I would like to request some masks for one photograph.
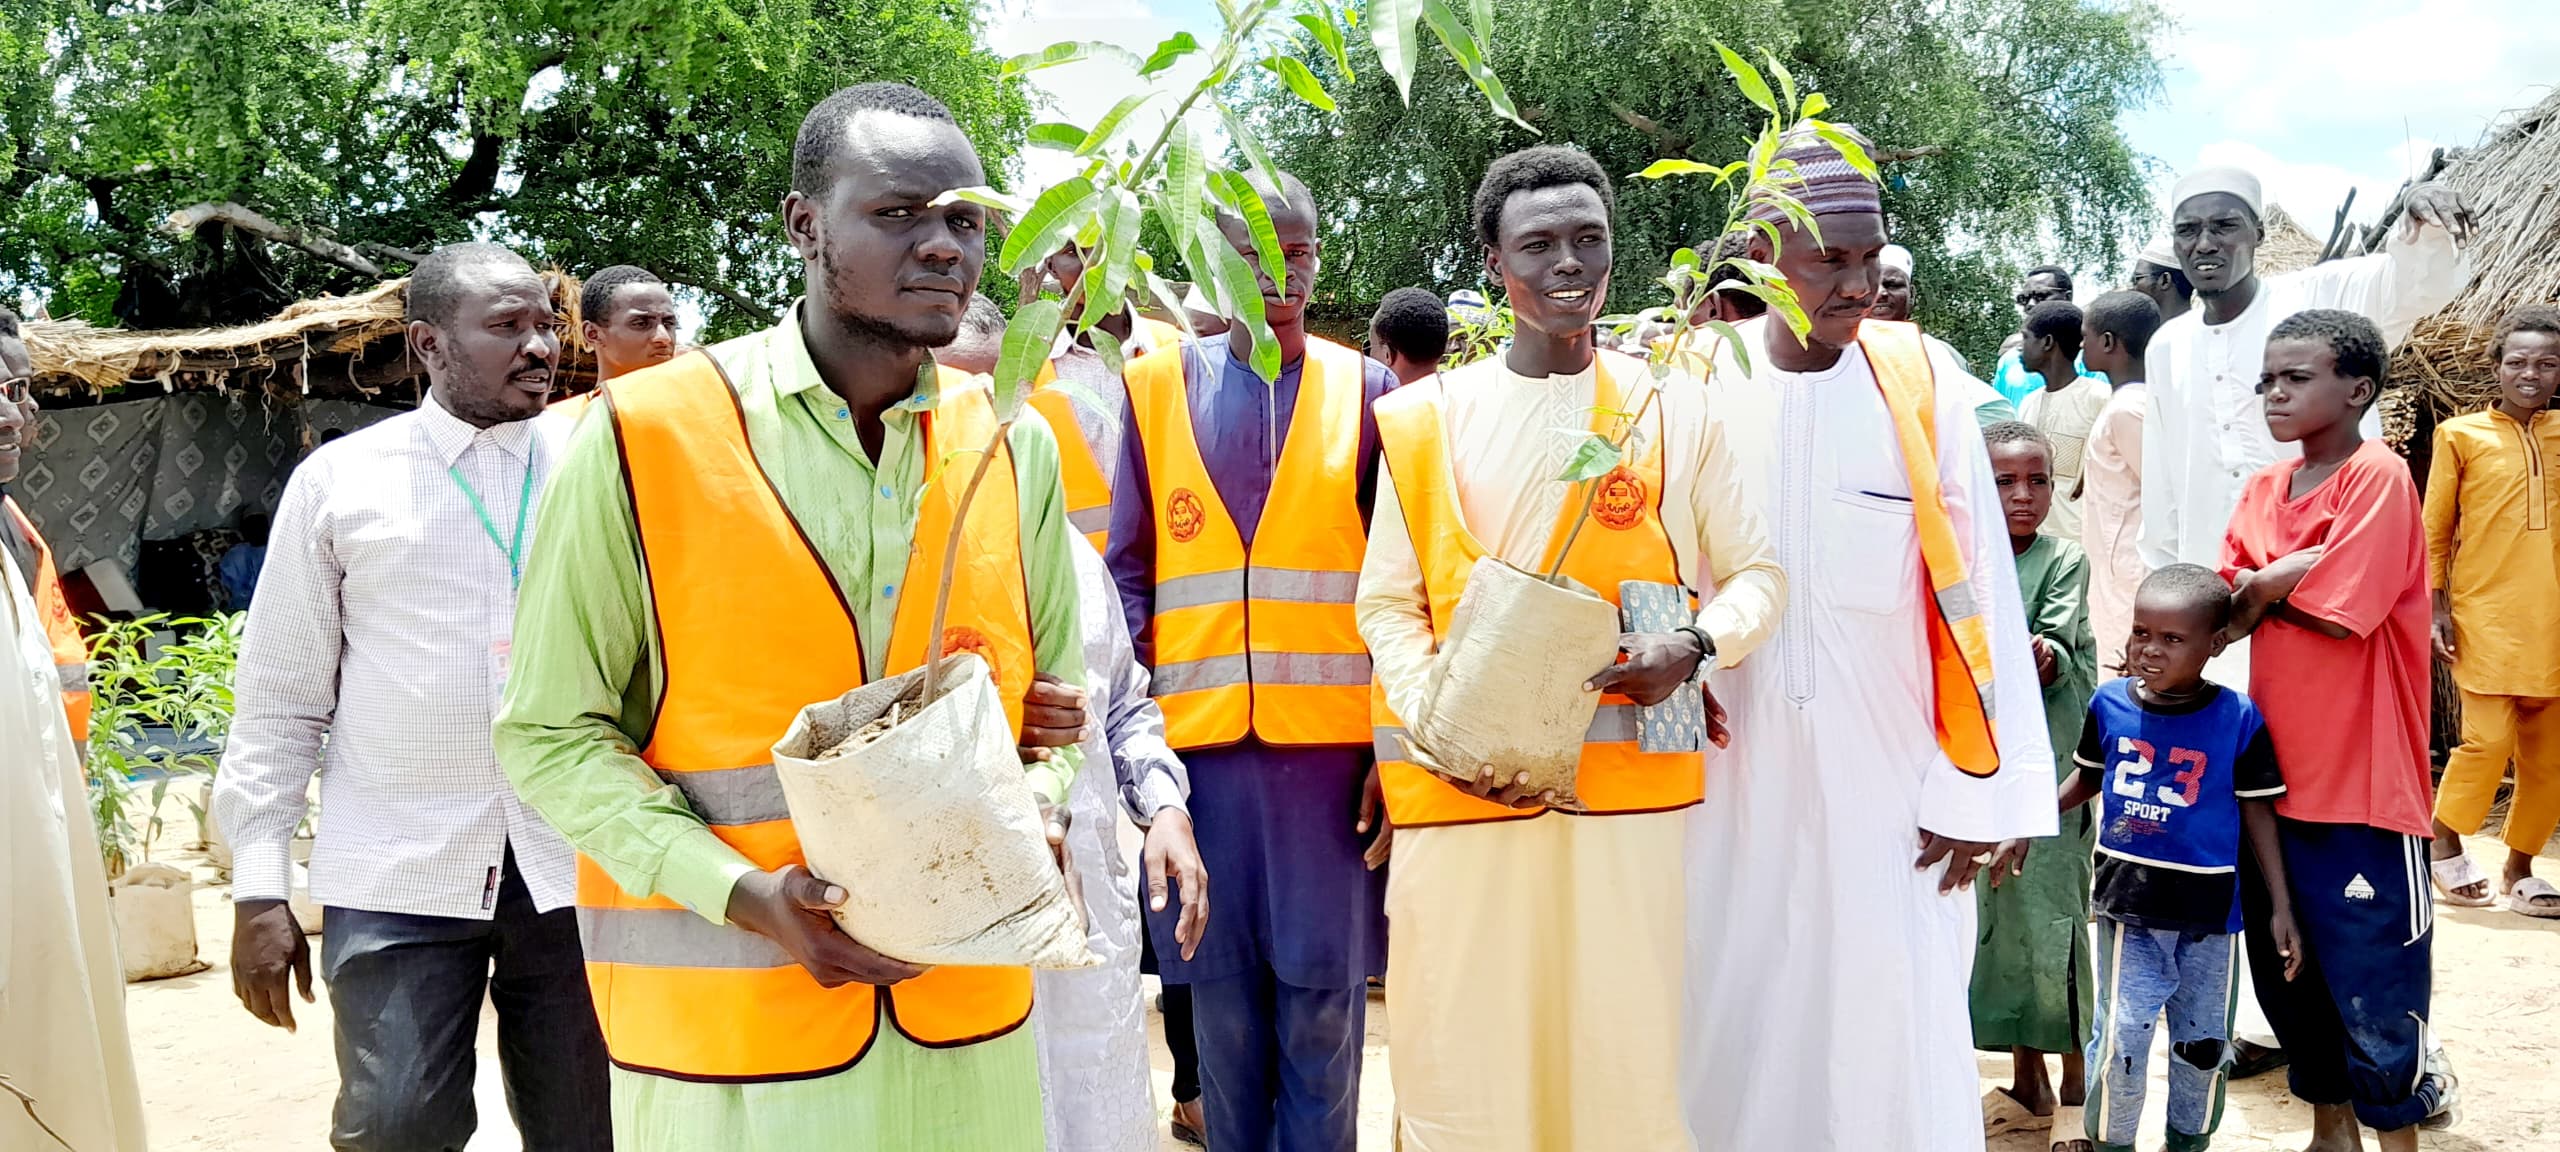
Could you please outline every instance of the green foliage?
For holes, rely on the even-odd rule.
[[[1471,318],[1450,310],[1450,344],[1441,364],[1444,372],[1491,356],[1511,338],[1514,332],[1515,319],[1508,305],[1495,305],[1480,318]]]
[[[1814,5],[1795,0],[1492,0],[1490,58],[1532,134],[1463,94],[1474,82],[1461,67],[1437,59],[1412,66],[1412,100],[1403,100],[1374,36],[1351,39],[1349,83],[1324,52],[1303,53],[1338,105],[1338,115],[1313,114],[1267,73],[1247,73],[1244,106],[1278,164],[1304,179],[1324,208],[1325,280],[1314,303],[1322,320],[1358,323],[1388,290],[1412,284],[1447,292],[1482,279],[1483,255],[1469,220],[1472,189],[1493,157],[1544,140],[1574,142],[1621,178],[1657,162],[1731,156],[1763,114],[1756,93],[1727,84],[1717,43],[1766,47],[1783,69],[1760,68],[1772,104],[1789,89],[1828,95],[1816,117],[1836,102],[1877,147],[1892,235],[1917,255],[1918,320],[1983,363],[2018,322],[2008,298],[2019,272],[2039,262],[2108,265],[2131,251],[2153,224],[2144,164],[2117,128],[2120,115],[2156,93],[2160,66],[2151,46],[2162,19],[2148,0],[1880,0],[1858,5]],[[1667,252],[1709,241],[1731,195],[1704,182],[1620,180],[1612,309],[1631,309],[1648,297]],[[1392,4],[1421,14],[1418,0]]]
[[[208,618],[149,615],[128,621],[108,621],[89,640],[92,708],[86,767],[91,810],[108,873],[115,876],[146,856],[162,825],[158,812],[171,785],[183,778],[213,776],[235,712],[232,685],[245,614],[231,613]],[[145,739],[143,728],[168,729],[175,739],[168,743]],[[171,745],[211,741],[217,751],[181,752]],[[139,787],[132,776],[155,766],[166,773]],[[152,647],[154,633],[171,634],[169,642]]]
[[[412,253],[454,240],[489,237],[576,272],[618,262],[638,263],[702,294],[715,336],[767,321],[796,288],[800,270],[775,223],[800,115],[834,89],[867,79],[905,79],[948,103],[999,183],[1032,119],[1024,84],[976,44],[984,0],[233,0],[180,4],[110,0],[15,0],[0,9],[0,287],[63,288],[71,308],[94,319],[102,296],[116,320],[146,328],[261,319],[294,298],[364,285],[364,274],[214,225],[175,237],[161,227],[170,212],[199,202],[238,202],[276,222],[333,236],[395,275]]]

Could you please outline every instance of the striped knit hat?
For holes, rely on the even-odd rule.
[[[1795,164],[1794,174],[1779,173],[1774,176],[1814,215],[1882,213],[1879,187],[1851,165],[1834,145],[1813,132],[1800,130],[1791,133],[1782,141],[1778,156]],[[1775,201],[1757,197],[1748,212],[1751,219],[1783,222],[1786,216]],[[1857,130],[1845,124],[1833,126],[1865,147],[1867,142]]]

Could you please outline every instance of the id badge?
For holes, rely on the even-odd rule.
[[[493,710],[504,702],[511,669],[512,637],[497,637],[487,642],[487,650],[490,681],[493,686]]]

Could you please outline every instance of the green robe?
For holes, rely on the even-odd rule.
[[[2021,875],[2004,878],[1996,889],[1985,880],[1976,884],[1980,923],[1969,1001],[1976,1047],[1989,1052],[2022,1047],[2048,1052],[2080,1052],[2086,1045],[2092,1008],[2091,950],[2086,928],[2091,916],[2095,819],[2086,805],[2062,815],[2060,836],[2033,841]],[[2041,535],[2027,551],[2015,557],[2030,632],[2061,649],[2057,679],[2042,690],[2047,727],[2057,758],[2076,750],[2096,677],[2095,648],[2086,613],[2087,563],[2080,544]]]

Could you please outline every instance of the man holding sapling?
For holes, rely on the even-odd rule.
[[[1868,319],[1888,236],[1872,171],[1821,136],[1789,135],[1780,153],[1799,175],[1791,191],[1818,227],[1818,238],[1765,196],[1749,208],[1779,234],[1755,238],[1753,254],[1785,274],[1810,325],[1802,336],[1775,314],[1740,326],[1740,347],[1714,347],[1712,386],[1796,602],[1767,651],[1713,683],[1728,707],[1736,742],[1710,766],[1711,801],[1688,814],[1689,999],[1683,1091],[1699,1148],[1844,1152],[1944,1152],[1983,1146],[1967,997],[1977,903],[1967,886],[2003,840],[2055,834],[2053,757],[2010,544],[1964,369],[1909,325]]]
[[[1773,630],[1786,588],[1705,390],[1684,375],[1656,382],[1644,362],[1593,347],[1592,329],[1611,287],[1613,187],[1601,167],[1577,148],[1543,146],[1498,158],[1479,183],[1473,210],[1489,273],[1501,280],[1518,326],[1506,354],[1405,386],[1376,406],[1387,473],[1360,578],[1359,625],[1377,664],[1379,759],[1398,847],[1390,882],[1393,1071],[1403,1146],[1416,1152],[1501,1152],[1564,1148],[1688,1149],[1676,1082],[1682,973],[1681,813],[1703,797],[1702,751],[1644,751],[1637,708],[1662,702],[1710,666],[1733,666]],[[1589,670],[1601,703],[1581,747],[1575,808],[1558,810],[1511,765],[1443,762],[1415,741],[1404,721],[1420,716],[1473,563],[1487,554],[1537,574],[1557,570],[1616,605],[1625,584],[1709,590],[1691,625],[1619,636],[1624,662]],[[1563,430],[1621,433],[1618,412],[1635,414],[1618,466],[1582,485],[1559,479],[1590,438]],[[1712,703],[1704,736],[1723,739]]]
[[[1085,723],[1078,593],[1053,437],[1041,420],[1020,420],[959,526],[959,471],[998,426],[988,391],[934,367],[929,351],[955,338],[985,261],[983,209],[937,196],[984,183],[981,162],[942,104],[906,85],[876,82],[840,90],[802,122],[781,220],[806,269],[806,296],[778,326],[610,382],[603,415],[581,423],[551,484],[515,640],[519,671],[496,729],[497,750],[523,797],[580,849],[577,898],[612,1075],[614,1137],[623,1151],[1040,1150],[1043,1122],[1027,969],[911,966],[863,947],[828,918],[847,884],[910,884],[913,876],[812,877],[773,770],[771,748],[801,708],[961,646],[987,655],[1009,714],[1020,723],[1026,774],[1046,805],[1062,804],[1078,762],[1070,748]],[[942,636],[930,636],[945,541],[958,530],[963,551]]]
[[[1286,265],[1281,284],[1264,274],[1247,223],[1223,207],[1216,226],[1261,281],[1262,309],[1283,356],[1276,381],[1255,375],[1247,324],[1132,361],[1107,557],[1171,742],[1191,771],[1191,814],[1218,905],[1194,954],[1176,943],[1175,909],[1155,909],[1149,924],[1163,980],[1190,989],[1210,1148],[1293,1152],[1349,1152],[1355,1145],[1367,979],[1385,971],[1380,876],[1390,846],[1369,752],[1369,662],[1351,613],[1378,459],[1370,403],[1396,385],[1385,366],[1305,331],[1303,312],[1318,269],[1317,211],[1303,184],[1284,174],[1277,183],[1253,176]]]

